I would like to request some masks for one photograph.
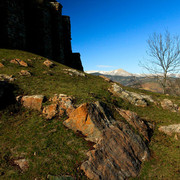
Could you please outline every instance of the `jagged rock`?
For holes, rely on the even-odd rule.
[[[173,112],[178,112],[179,110],[179,106],[178,105],[173,103],[172,101],[168,99],[164,99],[161,103],[162,108],[165,109],[169,110]]]
[[[14,59],[10,61],[11,63],[20,65],[26,67],[28,67],[28,64],[22,60],[18,59]]]
[[[145,139],[149,141],[150,139],[149,134],[151,130],[147,123],[139,117],[138,117],[137,113],[129,111],[130,110],[125,110],[118,108],[117,109],[117,110],[122,117],[132,126],[141,134],[145,137]]]
[[[0,74],[0,81],[12,82],[16,79],[13,77],[13,75]]]
[[[3,68],[4,66],[1,62],[0,64],[0,68]]]
[[[22,70],[18,73],[22,76],[31,76],[31,73],[29,71],[25,70]]]
[[[18,99],[24,107],[29,108],[35,110],[41,111],[42,109],[42,104],[44,99],[44,95],[33,95],[31,96],[25,96],[15,98]]]
[[[110,115],[107,109],[105,111],[103,105],[105,104],[103,104],[99,102],[95,102],[97,103],[92,103],[88,104],[88,103],[83,104],[72,112],[67,120],[63,122],[64,125],[69,128],[75,131],[79,131],[88,138],[86,138],[86,139],[93,142],[98,142],[102,137],[102,130],[111,125],[114,121],[114,120]]]
[[[78,70],[72,69],[64,69],[64,72],[72,76],[74,75],[79,76],[85,77],[86,76],[85,73],[81,72],[76,71]]]
[[[104,80],[110,83],[110,82],[114,82],[112,80],[107,77],[103,76],[104,75],[100,75],[98,76],[104,79]]]
[[[89,159],[81,165],[81,168],[89,179],[98,180],[102,179],[106,180],[124,180],[130,177],[135,177],[139,174],[142,162],[148,158],[150,154],[147,146],[144,142],[140,136],[135,134],[128,125],[120,121],[117,125],[106,128],[103,132],[102,139],[94,147],[95,149],[88,152],[87,154]]]
[[[126,123],[122,122],[116,122],[112,117],[105,104],[98,102],[94,103],[87,103],[83,104],[76,109],[71,113],[69,118],[63,124],[67,127],[75,131],[79,131],[88,138],[85,138],[90,141],[95,142],[94,149],[88,152],[88,160],[81,164],[81,168],[89,179],[98,180],[102,179],[106,179],[117,180],[126,179],[130,177],[135,177],[139,174],[142,162],[146,160],[150,155],[150,153],[146,143],[143,140],[140,135],[136,134],[134,130]],[[138,119],[137,119],[130,123],[134,126],[138,128],[137,131],[140,130],[144,135],[148,137],[148,134],[142,128],[148,128]]]
[[[148,102],[154,102],[154,101],[150,96],[136,93],[125,90],[118,85],[119,84],[113,83],[111,88],[109,90],[111,93],[117,96],[127,100],[132,104],[138,106],[144,107],[148,105]]]
[[[68,117],[71,113],[75,108],[73,104],[73,97],[65,95],[66,94],[58,94],[60,95],[55,94],[53,98],[50,98],[50,101],[56,104],[58,104],[58,108],[59,116],[63,116],[65,113]]]
[[[51,119],[55,117],[58,113],[58,104],[53,104],[46,106],[43,110],[43,114],[45,115],[47,119]]]
[[[46,62],[45,60],[43,64],[48,67],[51,68],[55,66],[55,64],[51,61],[47,59]]]
[[[20,169],[25,172],[26,171],[29,169],[29,164],[27,160],[25,159],[16,159],[18,160],[14,160],[14,165],[15,163],[18,167],[19,166]]]
[[[172,136],[174,133],[180,136],[180,124],[175,124],[171,125],[165,126],[160,126],[158,130],[165,133],[166,134]]]

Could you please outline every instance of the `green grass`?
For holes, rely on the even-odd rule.
[[[152,104],[144,108],[133,106],[128,102],[113,96],[107,90],[111,85],[99,77],[88,75],[85,77],[76,76],[76,75],[71,76],[65,73],[64,69],[69,68],[56,62],[56,66],[52,68],[48,68],[43,65],[45,58],[29,53],[17,50],[12,50],[0,49],[0,61],[6,66],[0,69],[0,74],[5,74],[12,75],[17,79],[12,83],[17,86],[14,90],[15,95],[26,95],[43,94],[48,98],[56,94],[67,94],[75,97],[75,103],[80,104],[85,102],[102,101],[108,105],[117,120],[123,120],[115,111],[115,106],[133,111],[137,113],[141,117],[155,125],[154,133],[150,143],[151,159],[143,164],[143,168],[139,177],[134,179],[178,179],[180,170],[179,169],[180,160],[179,157],[180,151],[179,142],[172,137],[170,137],[158,131],[158,126],[179,123],[180,119],[180,115],[163,109]],[[48,121],[43,118],[38,112],[26,110],[21,108],[16,105],[10,105],[5,109],[0,111],[0,179],[46,179],[48,174],[57,176],[64,175],[70,175],[79,179],[86,179],[83,173],[77,169],[82,162],[86,160],[86,153],[89,149],[89,145],[84,139],[73,132],[65,128],[62,123],[64,119],[55,119]],[[150,95],[158,101],[167,98],[172,100],[180,105],[180,97],[174,97],[126,87],[123,87],[128,90],[139,93],[144,93]],[[28,159],[30,166],[29,170],[23,173],[16,167],[12,165],[12,160],[20,157]],[[22,67],[15,64],[11,64],[10,59],[18,58],[23,60],[30,65],[27,67]],[[22,69],[30,71],[33,75],[30,77],[19,76],[19,73]]]
[[[86,141],[79,137],[74,133],[72,131],[65,128],[62,123],[64,119],[54,119],[50,121],[45,120],[41,115],[36,112],[24,110],[19,111],[21,112],[15,113],[11,112],[11,117],[9,111],[2,111],[0,114],[0,148],[0,178],[7,179],[26,179],[45,178],[48,174],[53,175],[70,175],[74,177],[84,177],[81,172],[77,170],[78,167],[83,160],[88,149],[88,145]],[[24,158],[28,160],[30,165],[28,172],[21,173],[14,165],[13,167],[12,164],[13,159],[17,159],[20,158]]]

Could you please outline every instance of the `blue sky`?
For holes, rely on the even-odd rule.
[[[141,73],[142,69],[138,65],[139,61],[144,59],[148,56],[146,55],[147,45],[146,41],[153,32],[162,33],[167,29],[171,34],[180,35],[180,0],[58,0],[63,6],[63,15],[69,15],[71,18],[72,42],[72,48],[74,52],[80,52],[84,70],[107,70],[107,71],[121,68],[132,73]]]

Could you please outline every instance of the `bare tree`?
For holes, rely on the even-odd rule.
[[[156,76],[163,89],[163,91],[165,94],[167,85],[168,75],[174,73],[178,73],[180,70],[180,45],[179,36],[171,36],[169,32],[167,30],[164,35],[155,33],[149,37],[148,41],[147,39],[148,48],[147,53],[150,57],[150,59],[147,59],[144,63],[140,62],[140,66],[144,68],[152,75]]]

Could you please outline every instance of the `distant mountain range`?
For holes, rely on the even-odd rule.
[[[116,76],[120,76],[131,77],[129,76],[133,77],[132,76],[136,77],[140,77],[155,76],[151,74],[142,74],[134,73],[136,74],[130,73],[122,69],[116,69],[118,70],[106,71],[92,71],[94,70],[90,71],[86,71],[86,73],[90,74],[99,75],[103,75]],[[180,74],[169,74],[170,77],[173,77],[180,78]]]
[[[157,81],[157,79],[154,75],[150,74],[136,74],[130,73],[122,69],[116,69],[118,70],[108,71],[86,71],[86,73],[94,75],[102,75],[107,77],[112,80],[116,82],[118,82],[125,86],[128,86],[143,89],[151,91],[156,92],[162,93],[163,90],[161,86]],[[175,83],[175,80],[178,78],[180,78],[180,74],[169,74],[169,77],[171,77],[171,81],[172,79]]]
[[[86,71],[86,73],[91,74],[100,74],[104,75],[119,76],[133,76],[133,74],[126,71],[122,69],[116,69],[118,70],[108,71]]]

